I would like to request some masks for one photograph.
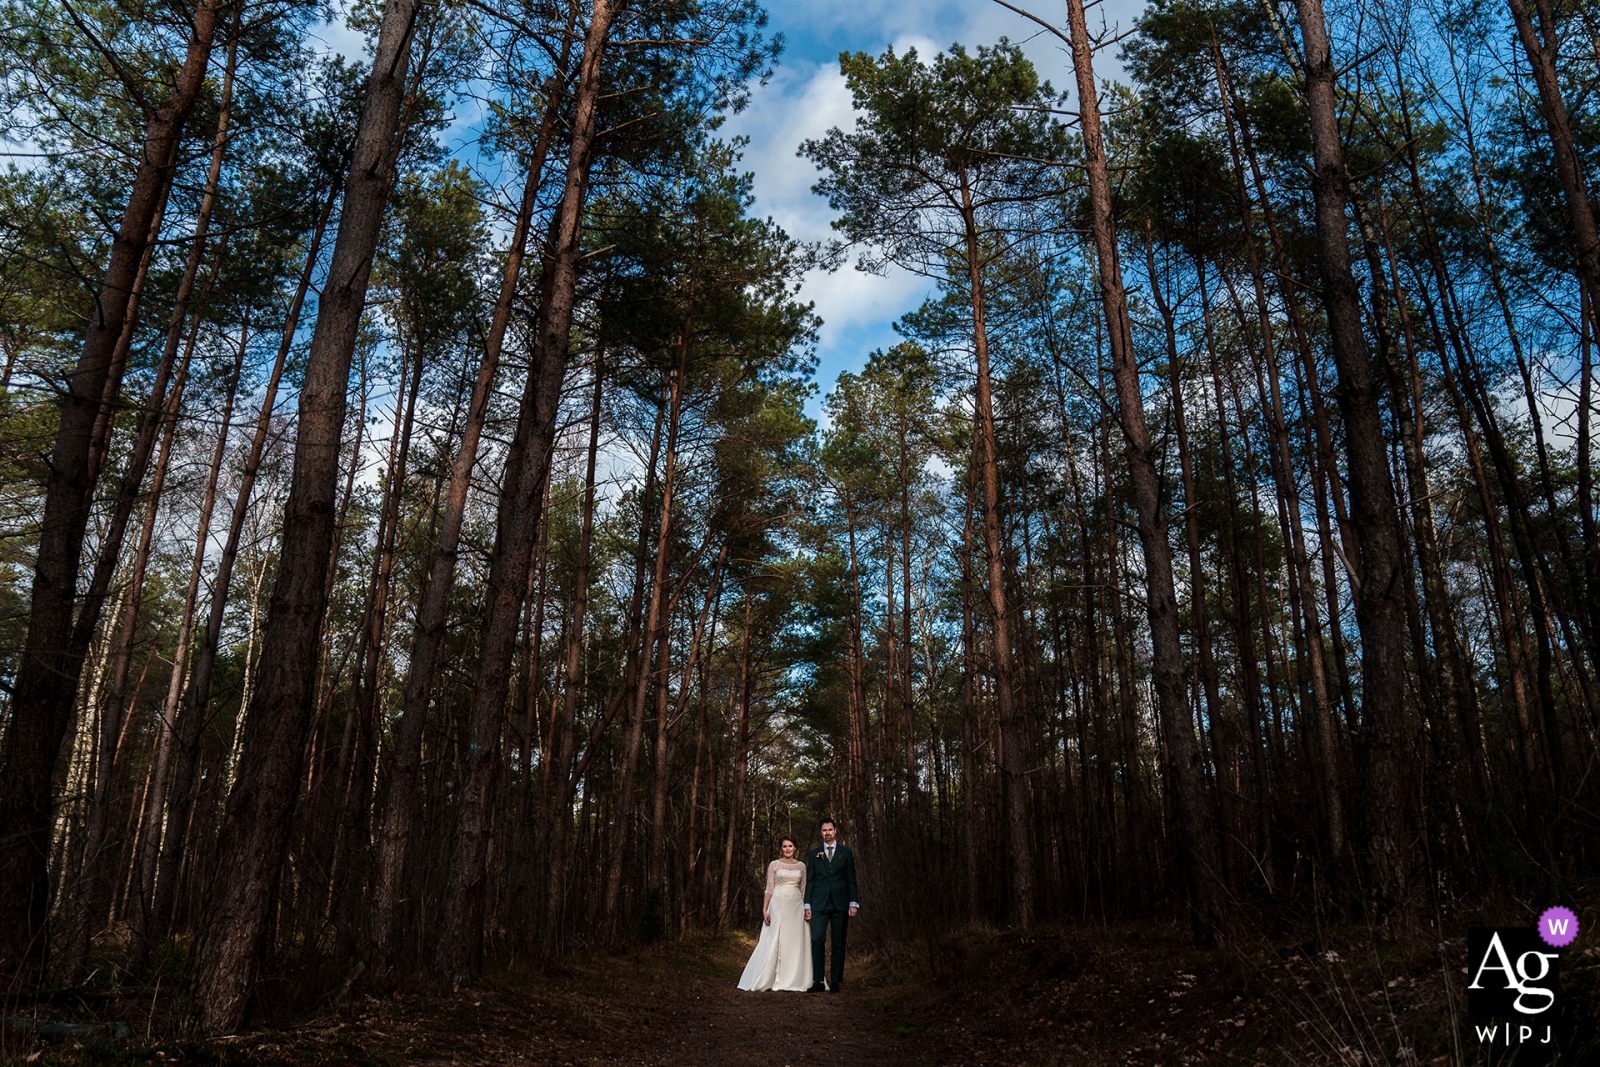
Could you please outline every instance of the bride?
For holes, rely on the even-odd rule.
[[[809,926],[804,917],[806,864],[796,858],[797,847],[794,839],[786,836],[781,839],[781,857],[768,865],[763,911],[764,922],[757,945],[738,983],[738,989],[759,991],[770,990],[804,991],[810,987]]]

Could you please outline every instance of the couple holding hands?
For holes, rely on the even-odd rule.
[[[837,993],[842,983],[847,924],[859,911],[853,850],[837,842],[837,827],[833,818],[824,818],[818,826],[822,842],[801,856],[792,837],[781,838],[781,856],[768,865],[763,911],[764,920],[758,943],[737,985],[740,989],[757,991],[776,990]],[[825,940],[831,930],[832,940],[831,967],[824,982]]]

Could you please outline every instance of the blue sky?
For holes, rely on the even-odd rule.
[[[749,137],[743,164],[755,175],[756,212],[771,216],[794,237],[814,241],[831,237],[828,204],[809,190],[818,175],[809,162],[794,154],[802,140],[820,136],[833,126],[848,127],[853,120],[848,93],[836,62],[840,51],[879,53],[892,43],[898,51],[913,45],[926,57],[956,42],[966,45],[991,44],[1003,35],[1021,44],[1045,78],[1062,90],[1072,83],[1071,63],[1055,37],[988,0],[769,0],[770,30],[783,33],[787,47],[773,79],[753,91],[750,107],[723,127],[729,134]],[[859,273],[847,264],[831,275],[815,273],[807,279],[801,298],[813,301],[824,324],[820,338],[818,380],[821,392],[811,406],[813,415],[840,372],[861,367],[872,350],[894,344],[893,320],[918,305],[929,289],[925,280],[898,271],[879,277]],[[1126,29],[1142,5],[1141,0],[1109,0],[1094,11]],[[1036,0],[1018,5],[1064,24],[1066,5],[1059,0]],[[1096,64],[1102,78],[1117,74],[1112,57],[1106,54]]]

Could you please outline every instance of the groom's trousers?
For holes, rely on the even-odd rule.
[[[813,965],[813,982],[823,982],[825,957],[825,938],[831,928],[832,938],[831,968],[828,972],[830,988],[837,988],[842,984],[846,939],[849,917],[846,911],[825,911],[813,913],[810,925]]]

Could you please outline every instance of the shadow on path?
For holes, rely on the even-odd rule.
[[[470,990],[430,997],[420,994],[350,1003],[340,1014],[293,1031],[237,1038],[232,1051],[250,1063],[477,1065],[531,1064],[580,1067],[589,1065],[795,1067],[802,1064],[901,1065],[908,1067],[974,1062],[970,1055],[955,1055],[935,1027],[917,1015],[903,988],[892,987],[870,959],[852,961],[845,988],[836,994],[739,991],[736,981],[754,942],[742,934],[684,940],[623,955],[598,954],[571,959],[544,973],[502,972]]]

